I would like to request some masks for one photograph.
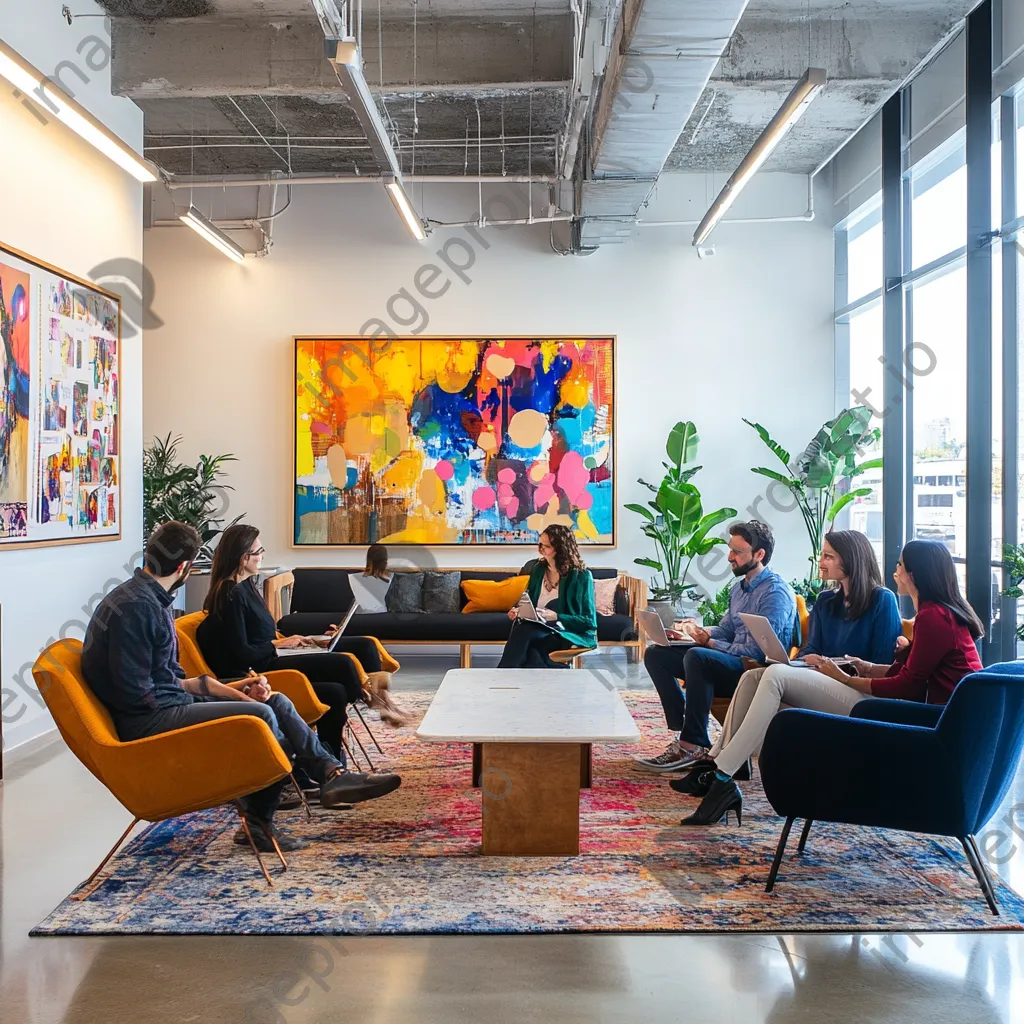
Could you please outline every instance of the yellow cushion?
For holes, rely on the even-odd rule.
[[[530,577],[524,575],[513,577],[503,581],[467,580],[461,584],[468,601],[462,613],[489,612],[507,612],[519,601],[527,586]]]

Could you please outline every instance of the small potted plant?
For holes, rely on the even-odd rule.
[[[705,515],[699,490],[689,481],[703,467],[691,464],[696,461],[699,438],[693,422],[678,422],[668,436],[665,449],[670,461],[662,463],[667,473],[657,486],[642,479],[637,481],[655,495],[647,504],[626,504],[626,508],[643,517],[642,532],[655,543],[657,558],[635,558],[635,563],[657,571],[651,582],[652,600],[650,605],[668,626],[676,618],[693,616],[696,611],[696,586],[686,578],[694,558],[707,554],[717,545],[726,543],[725,538],[709,536],[711,530],[737,514],[734,508],[720,508]]]

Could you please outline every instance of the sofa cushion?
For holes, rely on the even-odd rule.
[[[615,590],[614,601],[614,613],[618,615],[630,615],[629,596],[627,589],[624,586],[620,586]]]
[[[462,588],[468,601],[462,608],[463,613],[508,612],[519,600],[525,591],[528,580],[528,576],[516,576],[500,581],[471,580],[463,582]]]
[[[607,616],[597,616],[599,641],[621,641],[637,639],[634,621],[627,615],[616,615]]]
[[[460,610],[460,594],[461,574],[459,570],[447,570],[445,571],[426,571],[423,575],[421,606],[423,611],[429,614],[457,614]]]
[[[424,580],[424,572],[398,572],[393,575],[392,581],[386,597],[387,612],[399,614],[418,614],[423,612],[422,600]]]
[[[618,588],[618,579],[606,578],[601,579],[595,579],[594,585],[596,610],[599,615],[611,615],[615,613],[614,604],[615,593]]]
[[[297,568],[293,570],[295,579],[290,606],[292,612],[323,612],[344,613],[351,605],[354,599],[349,583],[349,576],[346,570],[334,568]]]

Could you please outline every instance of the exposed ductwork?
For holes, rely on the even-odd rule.
[[[613,43],[604,83],[592,123],[588,169],[577,187],[576,204],[580,219],[573,247],[584,251],[606,243],[624,243],[631,235],[638,216],[727,46],[749,0],[625,0]]]

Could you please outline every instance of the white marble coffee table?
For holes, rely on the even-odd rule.
[[[579,853],[579,788],[589,786],[591,743],[635,744],[640,741],[639,729],[607,674],[589,670],[503,669],[452,669],[445,676],[416,734],[423,743],[474,743],[474,784],[482,787],[484,855],[570,855]]]

